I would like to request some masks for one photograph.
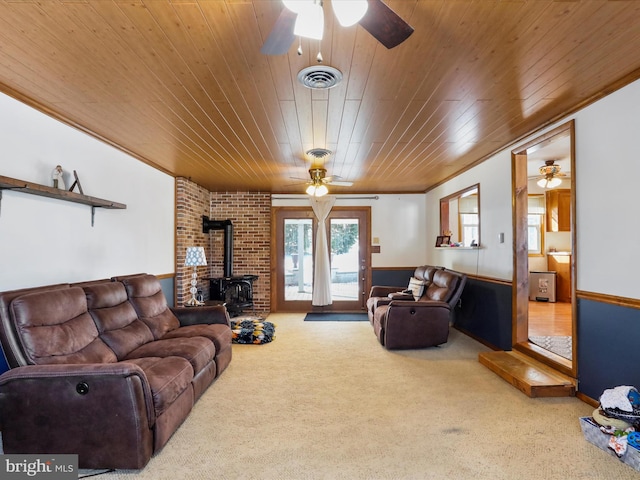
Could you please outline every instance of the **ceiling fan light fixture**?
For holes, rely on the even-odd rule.
[[[295,13],[300,13],[309,5],[314,3],[314,0],[282,0],[282,2],[286,8]]]
[[[367,0],[332,0],[333,9],[337,19],[341,26],[346,27],[352,26],[361,20],[364,16],[368,8],[368,4]]]
[[[323,184],[314,184],[316,183],[309,185],[306,190],[306,193],[311,196],[320,197],[326,195],[328,192],[328,188]]]
[[[294,27],[294,34],[298,36],[319,40],[322,40],[324,27],[324,16],[321,4],[314,1],[312,2],[298,2],[303,4],[303,8],[298,13]]]
[[[545,177],[537,181],[538,186],[542,188],[554,188],[558,186],[563,182],[560,178],[556,177],[549,178]]]
[[[561,168],[559,165],[555,164],[555,160],[545,160],[545,164],[539,168],[540,175],[545,175],[549,177],[553,177],[555,175],[560,174]]]

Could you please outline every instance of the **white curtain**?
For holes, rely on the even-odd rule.
[[[314,276],[312,300],[312,305],[317,306],[323,306],[332,304],[331,293],[331,269],[327,235],[325,222],[336,200],[334,196],[327,195],[322,197],[310,197],[310,202],[315,215],[318,221],[315,255],[314,270]]]

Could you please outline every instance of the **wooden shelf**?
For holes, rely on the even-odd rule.
[[[121,203],[110,201],[73,192],[42,185],[26,181],[4,176],[0,176],[0,200],[2,190],[12,190],[24,193],[62,200],[87,205],[92,207],[92,227],[94,222],[95,208],[118,209],[126,209],[126,205]]]

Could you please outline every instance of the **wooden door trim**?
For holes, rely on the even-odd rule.
[[[514,240],[513,248],[512,341],[513,348],[529,355],[561,372],[577,378],[577,341],[576,260],[577,253],[576,242],[576,205],[575,164],[575,121],[571,120],[511,151],[512,165],[513,236]],[[571,274],[572,330],[572,360],[570,365],[560,360],[550,352],[534,347],[528,340],[528,263],[526,210],[527,206],[527,172],[526,163],[527,155],[550,143],[563,134],[570,134],[571,188],[571,241],[572,251],[570,268]]]
[[[282,206],[276,207],[271,208],[271,243],[270,247],[271,261],[271,304],[273,312],[289,312],[308,311],[312,307],[306,302],[284,301],[284,292],[278,291],[279,287],[284,278],[284,265],[278,261],[279,257],[278,247],[283,246],[283,242],[278,241],[282,234],[278,228],[278,219],[281,214],[297,213],[302,218],[308,218],[312,219],[315,227],[316,220],[311,207],[299,206],[286,207]],[[361,299],[361,310],[365,310],[366,295],[371,287],[371,206],[333,206],[329,219],[331,214],[343,212],[358,212],[365,215],[366,227],[361,233],[361,245],[364,249],[361,255],[365,260],[364,280],[362,286],[363,291],[360,295]],[[340,311],[340,302],[334,302],[332,306],[322,307],[322,311]]]

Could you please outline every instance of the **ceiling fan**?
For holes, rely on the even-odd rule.
[[[333,10],[341,25],[348,26],[358,23],[389,50],[404,41],[413,33],[414,29],[380,0],[332,0]],[[295,36],[304,36],[321,40],[324,26],[323,6],[323,0],[283,0],[284,8],[261,49],[261,53],[268,55],[279,55],[286,54],[295,40]]]
[[[332,152],[326,149],[316,148],[306,152],[307,156],[311,157],[313,160],[312,166],[309,170],[310,180],[306,182],[307,186],[306,193],[311,196],[319,197],[327,194],[328,190],[327,185],[340,186],[352,186],[353,182],[342,180],[342,177],[336,175],[328,176],[326,175],[327,171],[324,167],[318,165],[319,161],[326,159]]]
[[[565,173],[561,172],[561,167],[553,160],[545,160],[545,164],[539,167],[540,176],[532,177],[537,180],[537,184],[543,188],[554,188],[558,186],[562,183],[562,178],[567,176]]]

